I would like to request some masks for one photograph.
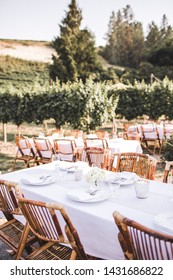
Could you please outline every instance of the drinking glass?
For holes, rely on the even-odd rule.
[[[81,181],[82,180],[83,170],[81,168],[77,168],[74,172],[75,181]]]
[[[145,179],[140,179],[136,181],[135,182],[135,187],[136,197],[142,199],[147,198],[149,193],[149,180]]]
[[[120,195],[119,192],[120,185],[119,181],[111,179],[109,181],[109,188],[111,192],[111,198],[114,199],[118,199]]]
[[[61,181],[65,182],[67,178],[68,171],[67,164],[65,162],[61,162],[61,165],[59,167],[59,176]]]
[[[52,162],[54,162],[55,170],[55,171],[59,172],[60,164],[60,156],[58,154],[54,154],[52,157]]]

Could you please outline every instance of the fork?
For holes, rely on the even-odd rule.
[[[52,176],[50,175],[43,175],[39,178],[44,181],[48,178]]]
[[[101,190],[99,189],[95,189],[97,190],[91,191],[88,193],[92,196],[93,196],[99,191]]]

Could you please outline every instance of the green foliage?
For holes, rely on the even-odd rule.
[[[101,68],[97,56],[94,37],[87,29],[80,30],[82,15],[81,10],[77,6],[75,0],[72,0],[69,6],[69,9],[65,17],[60,26],[60,36],[55,39],[53,43],[53,46],[57,52],[57,56],[53,56],[53,63],[50,67],[50,76],[55,82],[58,78],[61,82],[74,81],[77,79],[81,79],[84,81],[92,74],[98,75]]]
[[[28,88],[32,88],[34,84],[38,84],[42,85],[50,83],[49,82],[49,70],[48,65],[47,63],[32,61],[28,61],[8,56],[0,56],[0,84],[1,90],[4,89],[5,91],[10,90],[20,89],[28,87]]]
[[[148,58],[148,60],[151,64],[161,66],[172,66],[173,64],[173,45],[172,47],[168,46],[170,47],[165,46],[167,47],[160,48],[153,53],[152,52]]]
[[[112,64],[124,66],[129,67],[137,67],[141,61],[143,56],[144,46],[144,36],[142,27],[141,23],[134,20],[134,16],[131,8],[128,4],[122,11],[119,10],[116,14],[113,12],[110,18],[107,35],[107,42],[106,46],[104,50],[104,55],[107,60]]]
[[[50,86],[39,87],[37,86],[30,91],[26,88],[26,92],[21,93],[19,89],[14,92],[0,92],[0,122],[13,122],[18,126],[23,122],[31,122],[42,123],[44,120],[52,118],[55,120],[56,127],[60,127],[67,124],[75,128],[79,128],[86,130],[94,129],[111,119],[112,119],[116,104],[116,98],[111,98],[110,91],[113,84],[102,82],[94,82],[92,78],[88,78],[84,84],[82,80],[60,84],[59,81]]]
[[[134,86],[130,85],[125,88],[118,90],[119,98],[118,104],[115,112],[122,117],[124,117],[128,120],[132,120],[132,119],[140,117],[144,115],[148,115],[150,119],[154,119],[156,120],[163,115],[169,119],[173,119],[172,106],[173,108],[173,83],[167,79],[164,79],[163,82],[156,82],[151,85],[137,82]]]

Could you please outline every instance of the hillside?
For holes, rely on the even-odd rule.
[[[6,55],[25,60],[39,61],[42,62],[51,63],[52,61],[52,54],[56,54],[54,50],[51,46],[51,42],[34,41],[6,40],[0,39],[0,55],[6,56],[8,56]]]

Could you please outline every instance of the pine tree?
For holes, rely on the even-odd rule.
[[[115,64],[123,66],[137,67],[142,59],[144,47],[144,41],[143,28],[141,23],[134,20],[134,16],[131,8],[128,4],[122,11],[119,10],[115,15],[114,11],[111,16],[108,28],[107,38],[107,42],[104,53],[109,62]]]
[[[100,66],[97,60],[97,54],[96,52],[94,36],[86,29],[81,30],[80,27],[82,19],[82,14],[81,10],[77,7],[76,0],[72,0],[68,7],[68,12],[66,12],[66,16],[63,20],[60,26],[60,36],[54,40],[53,45],[57,53],[57,56],[53,56],[53,63],[50,67],[50,76],[54,81],[58,78],[61,82],[74,81],[81,78],[84,82],[91,74],[99,72]]]

